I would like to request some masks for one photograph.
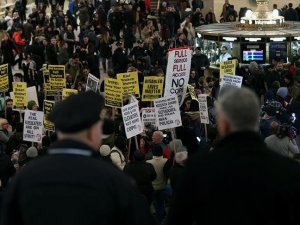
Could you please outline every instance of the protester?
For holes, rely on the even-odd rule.
[[[260,107],[259,100],[252,91],[243,88],[239,89],[233,88],[222,92],[217,101],[217,125],[221,140],[214,150],[206,154],[196,155],[188,164],[173,204],[167,224],[222,224],[242,224],[246,217],[249,224],[255,224],[266,221],[276,224],[296,224],[299,219],[299,208],[295,199],[300,198],[299,185],[300,167],[298,163],[290,159],[281,156],[269,150],[265,145],[257,133]],[[278,210],[281,212],[274,215],[274,210]],[[264,209],[262,214],[260,207]],[[291,220],[287,221],[288,216]]]
[[[103,103],[103,99],[95,93],[90,91],[82,94],[72,96],[60,104],[57,104],[48,118],[53,121],[58,130],[58,142],[49,149],[47,156],[33,161],[16,177],[9,189],[4,201],[4,209],[0,224],[38,224],[47,222],[53,224],[62,223],[82,224],[82,220],[86,224],[100,223],[105,224],[119,224],[121,219],[123,224],[153,224],[146,202],[132,187],[128,179],[115,168],[92,157],[101,145],[101,121],[99,116]],[[73,109],[82,106],[82,111],[69,114]],[[34,188],[43,192],[36,191],[32,192]],[[15,196],[22,196],[18,200]],[[21,203],[26,201],[26,206]],[[12,212],[18,212],[12,216]],[[35,214],[38,209],[39,215]]]

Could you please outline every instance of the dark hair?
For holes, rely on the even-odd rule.
[[[127,142],[126,138],[122,136],[118,136],[115,140],[114,145],[121,150],[123,154],[127,152]]]
[[[292,5],[294,4],[290,3],[288,4],[289,8],[292,8],[294,6]]]

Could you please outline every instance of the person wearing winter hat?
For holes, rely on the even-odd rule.
[[[111,162],[112,162],[110,157],[111,149],[109,145],[102,145],[99,150],[101,158],[106,161]]]
[[[102,132],[102,124],[100,113],[104,105],[104,99],[98,94],[92,91],[89,91],[70,96],[64,101],[57,103],[47,118],[54,123],[56,128],[58,141],[54,143],[48,150],[48,154],[31,162],[30,166],[25,167],[8,188],[1,215],[1,224],[21,224],[25,225],[42,224],[70,224],[74,225],[111,224],[120,224],[120,217],[123,225],[155,225],[150,213],[147,202],[132,186],[129,179],[122,173],[111,165],[98,159],[99,154],[95,154],[101,146]]]
[[[164,168],[166,164],[167,160],[166,158],[163,158],[163,150],[161,146],[159,145],[155,145],[152,151],[153,153],[153,159],[146,161],[151,164],[152,164],[155,170],[156,174],[156,178],[152,183],[154,190],[154,203],[156,214],[157,220],[161,223],[166,215],[165,206],[165,190],[167,182],[167,178],[164,173]]]
[[[36,147],[32,146],[28,148],[26,152],[26,154],[27,158],[32,159],[37,157],[38,155],[38,151]]]

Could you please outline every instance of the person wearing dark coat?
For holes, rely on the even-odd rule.
[[[11,39],[9,34],[8,33],[4,33],[3,40],[1,42],[1,50],[3,57],[3,64],[9,63],[8,64],[14,65],[14,57],[13,50],[17,50],[15,45]]]
[[[289,7],[284,14],[285,20],[288,21],[298,21],[298,17],[297,13],[295,9],[293,9],[293,4],[291,3],[289,3],[288,6]]]
[[[298,162],[284,157],[268,149],[257,132],[260,109],[260,101],[251,90],[244,88],[232,88],[222,91],[216,104],[218,129],[221,139],[213,151],[196,155],[188,162],[183,178],[170,211],[170,215],[166,224],[171,225],[204,225],[208,224],[213,225],[225,224],[238,225],[243,224],[252,225],[256,224],[281,225],[295,225],[300,223],[300,208],[299,204],[300,196],[300,166]]]
[[[117,47],[114,52],[112,57],[112,61],[113,69],[116,74],[119,73],[123,73],[127,71],[127,67],[129,62],[128,56],[125,49],[122,47],[122,43],[121,42],[117,42],[116,45]]]
[[[4,151],[0,151],[0,189],[1,187],[5,188],[7,187],[9,180],[15,174],[16,170],[12,162],[8,156],[9,155],[6,155]]]
[[[127,177],[111,165],[99,159],[98,151],[101,144],[102,128],[102,122],[99,117],[104,104],[103,98],[95,92],[88,91],[77,95],[73,95],[61,103],[55,105],[48,118],[54,123],[57,130],[58,141],[51,146],[46,155],[30,162],[14,179],[8,189],[3,204],[3,210],[0,224],[11,225],[21,224],[26,225],[51,224],[61,225],[65,224],[82,225],[98,224],[107,225],[117,225],[121,224],[130,225],[154,225],[154,221],[151,215],[146,201],[133,187]],[[73,110],[80,107],[82,110]]]
[[[199,76],[204,76],[204,73],[205,69],[208,69],[210,65],[210,63],[207,56],[206,55],[201,53],[201,49],[200,47],[196,47],[195,49],[195,53],[192,57],[192,68],[195,68],[198,75]]]
[[[145,196],[149,204],[150,206],[153,200],[153,190],[152,181],[154,181],[156,177],[156,173],[153,166],[149,163],[145,163],[145,154],[137,150],[134,154],[134,162],[128,163],[130,164],[125,165],[124,170],[124,172],[130,176],[133,180],[133,182],[141,193]]]

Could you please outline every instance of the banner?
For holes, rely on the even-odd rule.
[[[49,79],[50,87],[50,91],[62,92],[63,88],[67,87],[66,86],[65,71],[65,66],[61,65],[50,65],[48,66],[49,74]]]
[[[200,117],[201,123],[205,124],[209,124],[209,118],[207,102],[207,95],[205,94],[200,94],[198,97],[199,105]]]
[[[229,61],[224,61],[220,62],[220,82],[221,84],[222,79],[224,75],[224,74],[235,75],[236,72],[237,60],[227,60]]]
[[[137,100],[136,102],[134,102],[122,107],[122,115],[125,128],[126,135],[127,139],[128,139],[137,135],[143,132],[143,127],[140,116],[138,102]]]
[[[93,90],[91,91],[97,92],[98,89],[99,79],[91,74],[89,74],[87,80],[86,87],[86,91]]]
[[[43,112],[39,111],[25,110],[24,120],[24,124],[23,139],[25,141],[33,142],[42,143],[42,139],[43,123]]]
[[[9,87],[8,69],[8,64],[2,64],[4,65],[0,65],[0,92],[4,92],[8,91]]]
[[[142,97],[142,101],[152,101],[156,99],[161,98],[163,94],[163,87],[164,77],[150,76],[148,77],[144,77],[143,88]]]
[[[119,108],[121,108],[123,104],[123,102],[122,87],[121,82],[116,79],[110,78],[106,78],[104,79],[105,85],[105,105],[108,106]]]
[[[13,107],[16,109],[26,109],[27,105],[27,83],[25,82],[14,82],[13,85]]]
[[[43,119],[44,124],[44,128],[49,131],[55,131],[55,128],[54,123],[48,120],[48,116],[53,109],[55,104],[55,102],[53,101],[44,100],[44,108],[43,106],[44,112],[44,121]]]
[[[154,127],[156,127],[156,123],[155,108],[143,108],[142,111],[142,122],[145,128],[147,126],[145,125],[150,125]]]
[[[123,97],[131,97],[129,96],[134,95],[138,98],[140,96],[139,89],[138,73],[136,72],[127,72],[129,73],[125,73],[117,74],[117,80],[121,82],[123,90]]]
[[[62,94],[62,100],[64,100],[70,96],[70,95],[74,94],[78,94],[78,90],[74,89],[68,89],[64,88]]]
[[[176,94],[178,98],[179,104],[181,106],[183,102],[186,95],[186,91],[188,82],[189,81],[190,71],[192,52],[193,51],[188,48],[181,48],[177,49],[172,49],[168,54],[168,62],[166,75],[165,86],[164,97],[171,96],[175,94]]]
[[[221,89],[225,87],[234,87],[241,88],[243,77],[239,76],[233,75],[224,74],[221,84],[220,90]]]
[[[156,117],[156,124],[158,125],[158,129],[161,130],[173,128],[181,126],[182,124],[179,107],[177,95],[173,95],[173,96],[161,98],[156,100],[154,100],[155,111]]]

